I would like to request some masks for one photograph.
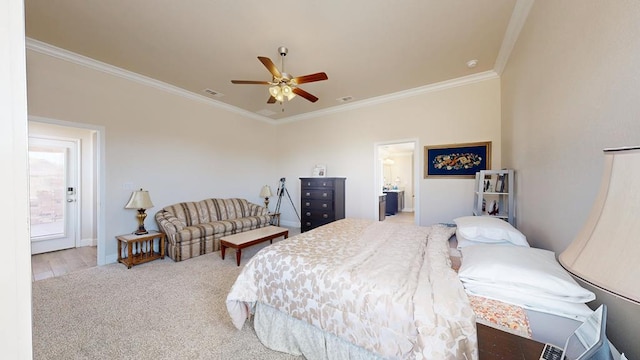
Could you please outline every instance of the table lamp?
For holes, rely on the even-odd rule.
[[[261,190],[259,196],[263,198],[264,198],[265,204],[265,206],[268,210],[269,199],[272,195],[272,193],[270,188],[268,185],[264,185]]]
[[[148,233],[144,226],[144,221],[147,215],[145,212],[145,210],[153,207],[148,191],[144,191],[142,188],[138,191],[134,191],[131,196],[128,202],[125,206],[126,209],[137,209],[138,228],[135,232],[136,236],[137,235],[149,234]]]

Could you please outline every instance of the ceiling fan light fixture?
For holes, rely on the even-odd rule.
[[[279,84],[281,85],[276,85],[269,88],[269,92],[272,97],[274,97],[277,101],[282,102],[285,98],[289,101],[293,99],[296,95],[291,87],[285,84]]]
[[[295,97],[295,94],[290,86],[286,85],[282,85],[281,88],[282,94],[288,98],[289,101]]]

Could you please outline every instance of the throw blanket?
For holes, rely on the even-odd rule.
[[[438,225],[430,227],[355,219],[345,219],[331,223],[264,248],[248,262],[238,277],[227,298],[227,308],[235,326],[240,330],[257,302],[261,302],[384,357],[408,359],[478,359],[474,311],[455,272],[451,269],[448,241],[456,229]]]

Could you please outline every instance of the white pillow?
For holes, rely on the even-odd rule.
[[[477,245],[462,248],[462,264],[458,273],[461,280],[465,286],[484,285],[496,291],[503,291],[507,294],[518,294],[575,303],[585,303],[595,299],[595,295],[590,291],[581,287],[558,263],[553,252],[541,249],[516,246],[492,245]]]
[[[466,283],[465,290],[468,294],[480,296],[519,306],[528,309],[560,316],[577,320],[583,321],[594,312],[586,304],[582,303],[569,302],[565,301],[530,295],[512,291],[506,291],[485,285],[474,285]]]
[[[465,239],[478,242],[489,243],[498,243],[507,241],[517,245],[529,247],[529,245],[524,235],[510,224],[507,222],[498,218],[486,216],[466,216],[453,219],[456,224],[458,233],[462,235]]]
[[[486,244],[485,242],[479,241],[475,241],[469,240],[462,235],[457,229],[456,231],[457,249],[460,249],[467,246]],[[498,245],[509,245],[514,246],[516,245],[512,243],[507,241],[503,241],[501,242],[491,242],[491,244]]]

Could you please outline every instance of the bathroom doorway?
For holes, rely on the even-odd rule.
[[[380,143],[376,144],[376,197],[385,194],[387,199],[385,215],[385,221],[418,223],[418,218],[417,186],[416,174],[419,174],[418,167],[417,140],[405,140]]]

